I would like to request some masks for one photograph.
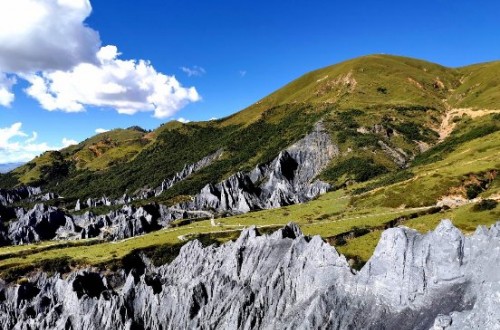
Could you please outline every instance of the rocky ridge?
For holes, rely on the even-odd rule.
[[[328,165],[332,158],[339,155],[339,148],[333,144],[329,135],[322,123],[318,123],[310,134],[283,151],[270,163],[260,165],[248,173],[240,172],[233,175],[226,180],[217,184],[208,184],[189,202],[179,204],[179,208],[189,210],[212,210],[218,213],[243,213],[254,210],[274,208],[308,201],[317,196],[328,191],[330,185],[314,178]]]
[[[13,189],[0,189],[0,205],[7,206],[20,201],[29,199],[33,197],[41,194],[42,192],[41,188],[37,187],[21,187]]]
[[[142,207],[134,207],[129,204],[135,199],[141,199],[157,195],[183,180],[193,173],[211,164],[221,157],[223,150],[218,151],[193,164],[186,165],[182,171],[164,181],[160,187],[149,191],[144,191],[141,196],[134,198],[124,195],[121,199],[113,200],[106,197],[76,202],[75,211],[89,209],[83,214],[67,214],[55,208],[36,204],[31,210],[11,209],[9,217],[16,219],[0,227],[0,244],[22,244],[51,239],[78,239],[98,237],[113,240],[128,238],[153,231],[168,226],[173,220],[191,218],[209,218],[218,215],[238,214],[256,210],[274,208],[308,201],[330,190],[330,185],[315,178],[339,152],[338,147],[332,143],[330,136],[321,123],[317,123],[312,132],[283,151],[270,163],[258,165],[255,169],[249,172],[238,172],[227,179],[217,184],[208,184],[190,201],[167,207],[163,205],[153,204]],[[44,200],[57,197],[49,194],[41,196],[41,189],[28,187],[19,192],[6,194],[5,200],[14,201],[20,196],[34,200]],[[111,211],[104,215],[97,215],[92,212],[94,207],[120,205],[119,209]],[[0,220],[7,217],[0,212]],[[58,213],[57,220],[52,219]]]
[[[271,235],[261,236],[255,228],[244,230],[238,240],[217,247],[211,246],[204,248],[197,240],[186,244],[172,263],[158,267],[152,266],[146,259],[132,270],[123,270],[108,276],[90,269],[77,271],[66,276],[38,274],[19,285],[0,284],[0,324],[3,328],[28,329],[168,329],[172,328],[290,329],[330,328],[341,329],[463,329],[467,328],[500,329],[500,222],[488,229],[481,227],[471,236],[467,237],[445,219],[434,231],[424,235],[404,227],[385,230],[372,259],[358,272],[351,269],[345,258],[319,237],[305,237],[296,225],[291,224]]]

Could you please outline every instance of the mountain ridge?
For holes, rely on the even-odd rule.
[[[150,132],[131,129],[117,130],[97,135],[75,146],[43,155],[6,176],[0,177],[0,185],[25,184],[46,185],[51,189],[71,198],[86,197],[105,194],[118,196],[124,193],[125,189],[119,188],[106,192],[94,187],[87,193],[79,194],[64,186],[84,187],[84,183],[103,179],[128,181],[128,187],[135,189],[156,186],[163,180],[181,170],[186,163],[194,163],[228,143],[220,140],[218,148],[203,147],[184,160],[164,169],[160,167],[163,177],[149,180],[145,175],[131,181],[134,176],[127,168],[128,164],[139,163],[151,160],[153,167],[158,168],[159,162],[172,157],[176,147],[164,139],[176,139],[181,143],[201,144],[188,135],[195,133],[196,140],[213,138],[214,132],[227,141],[249,130],[263,127],[290,132],[294,129],[279,124],[286,119],[296,122],[303,115],[313,118],[340,121],[341,127],[331,127],[331,131],[363,127],[367,124],[380,125],[387,119],[395,119],[404,123],[398,126],[392,125],[388,130],[403,131],[406,141],[396,141],[392,146],[385,141],[387,152],[398,158],[397,163],[405,163],[420,151],[412,140],[420,140],[421,149],[438,142],[433,132],[438,131],[441,120],[450,107],[498,104],[496,89],[488,87],[484,90],[477,91],[477,76],[488,75],[496,87],[497,79],[484,66],[497,68],[499,62],[485,63],[454,69],[423,61],[404,57],[385,55],[371,55],[354,59],[308,73],[245,109],[228,117],[214,121],[184,124],[173,122],[167,123]],[[274,155],[307,133],[312,127],[313,121],[306,125],[298,124],[296,133],[280,142],[271,133],[259,149],[276,142],[278,147],[270,151]],[[229,167],[223,175],[212,178],[214,184],[237,170],[247,169],[272,158],[263,156],[256,162],[247,154],[236,156],[242,159]],[[398,167],[393,160],[378,158],[373,161],[390,171]],[[363,147],[376,139],[372,134],[366,134],[355,142]],[[193,188],[180,192],[189,194],[200,188]],[[167,156],[155,155],[163,148]],[[446,96],[453,104],[443,101]],[[481,95],[487,96],[470,96],[470,93]],[[470,76],[464,77],[460,70]],[[344,136],[335,136],[342,141]],[[398,147],[405,152],[395,151]],[[460,83],[466,86],[460,90]],[[117,185],[111,181],[110,187]],[[410,113],[414,119],[407,118]],[[243,145],[249,140],[242,140]],[[360,111],[365,113],[357,116]]]

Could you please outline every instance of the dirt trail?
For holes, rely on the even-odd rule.
[[[452,120],[456,117],[461,117],[464,115],[470,116],[471,118],[475,118],[484,116],[490,114],[496,113],[500,113],[500,110],[489,110],[481,109],[477,110],[472,108],[458,108],[454,109],[450,108],[450,109],[446,114],[441,124],[438,132],[439,134],[439,142],[441,142],[449,136],[453,131],[456,125]]]

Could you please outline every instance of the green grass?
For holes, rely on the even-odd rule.
[[[458,70],[463,77],[463,82],[453,93],[450,97],[450,102],[457,107],[469,107],[481,109],[500,109],[500,62],[496,61],[496,62],[485,63],[464,67]]]
[[[435,229],[442,219],[450,219],[454,225],[458,228],[465,234],[470,234],[474,232],[479,225],[489,226],[500,221],[500,208],[482,212],[474,212],[471,205],[467,205],[455,209],[430,215],[425,215],[411,220],[405,221],[403,225],[417,230],[422,234]],[[382,230],[375,230],[366,235],[348,240],[345,245],[339,246],[337,248],[339,252],[345,255],[349,258],[357,258],[362,264],[368,260],[372,255],[382,234]]]
[[[441,160],[429,164],[412,167],[411,170],[415,175],[410,179],[397,183],[385,186],[381,189],[366,193],[353,199],[353,205],[360,207],[372,207],[377,206],[398,207],[402,205],[409,207],[427,206],[435,203],[439,198],[448,194],[451,188],[460,186],[464,177],[471,173],[478,174],[499,169],[500,142],[500,132],[496,132],[455,146],[454,151]],[[492,193],[498,189],[493,185],[487,193]]]

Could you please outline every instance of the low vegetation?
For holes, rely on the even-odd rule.
[[[224,218],[215,219],[216,226],[210,220],[177,221],[169,228],[119,242],[85,241],[70,243],[45,242],[40,244],[0,248],[0,276],[9,281],[18,281],[29,272],[41,270],[51,273],[91,266],[109,270],[141,268],[141,255],[145,255],[156,265],[172,262],[187,241],[198,239],[205,245],[219,244],[236,239],[243,228],[255,225],[261,233],[268,233],[290,222],[297,222],[306,235],[319,235],[346,255],[354,267],[359,269],[371,256],[384,229],[403,224],[421,232],[432,231],[442,218],[448,218],[467,235],[481,225],[491,225],[500,219],[498,204],[500,181],[496,174],[500,167],[500,115],[496,114],[476,118],[466,117],[455,120],[456,128],[448,138],[439,143],[438,127],[448,106],[496,109],[500,103],[498,62],[457,69],[450,69],[427,62],[392,56],[375,55],[350,61],[309,73],[244,110],[221,120],[184,124],[172,121],[151,132],[137,127],[104,133],[58,152],[49,152],[8,174],[0,176],[0,187],[11,187],[25,183],[39,184],[66,197],[65,203],[73,203],[78,198],[107,196],[116,197],[142,189],[155,187],[184,167],[222,148],[224,152],[222,158],[157,197],[139,203],[158,202],[170,205],[188,199],[208,183],[216,183],[239,171],[247,171],[259,164],[271,161],[280,151],[309,133],[320,119],[339,148],[339,154],[317,178],[330,182],[334,190],[308,203]],[[451,207],[436,207],[436,203],[447,196],[459,197],[466,202]],[[394,152],[406,156],[403,165],[394,159]],[[422,145],[428,147],[427,151],[421,152]],[[110,207],[96,211],[107,212]]]

